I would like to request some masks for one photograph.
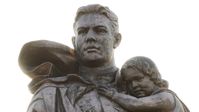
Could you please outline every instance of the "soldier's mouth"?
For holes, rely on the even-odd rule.
[[[99,52],[99,48],[94,46],[88,46],[90,47],[86,47],[85,50],[86,52],[90,53],[95,52]]]
[[[144,97],[145,95],[144,91],[140,90],[139,91],[135,91],[135,95],[138,97]]]

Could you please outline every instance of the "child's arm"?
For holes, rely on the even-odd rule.
[[[132,109],[130,108],[132,108],[131,104],[132,102],[130,97],[132,97],[123,93],[119,93],[115,91],[103,88],[99,88],[98,90],[98,94],[99,93],[115,102],[116,103],[120,105],[125,109],[129,110],[127,111],[132,111]],[[130,98],[127,98],[128,97]]]
[[[128,95],[116,92],[111,91],[106,89],[100,89],[100,93],[107,97],[111,99],[120,105],[124,108],[130,111],[141,111],[145,110],[149,111],[156,110],[169,110],[174,108],[175,104],[174,96],[171,94],[167,92],[164,92],[149,96],[140,98],[138,98]]]

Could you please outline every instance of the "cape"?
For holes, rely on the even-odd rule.
[[[77,73],[77,68],[78,70],[77,63],[75,56],[75,53],[73,49],[67,46],[60,43],[55,42],[46,40],[38,40],[36,41],[32,41],[27,43],[23,46],[19,55],[18,61],[21,68],[24,73],[33,79],[40,77],[48,77],[46,76],[52,77],[63,76],[66,74]]]

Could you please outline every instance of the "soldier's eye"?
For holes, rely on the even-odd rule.
[[[141,77],[137,78],[137,81],[141,81],[145,78],[144,77]]]
[[[94,31],[98,34],[103,34],[107,33],[107,29],[103,27],[98,27],[94,28]]]
[[[138,78],[137,81],[142,81],[142,78]]]
[[[108,32],[104,29],[97,29],[97,33],[105,33]]]
[[[86,28],[83,28],[78,30],[78,35],[86,34],[88,31]]]
[[[134,80],[140,82],[142,81],[144,77],[135,77]]]

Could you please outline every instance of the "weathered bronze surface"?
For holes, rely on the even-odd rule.
[[[114,49],[119,46],[121,39],[121,35],[119,32],[117,16],[108,8],[97,4],[84,6],[78,9],[75,19],[74,26],[75,35],[72,39],[74,49],[59,43],[45,40],[33,41],[25,44],[20,52],[19,61],[20,66],[23,72],[32,78],[32,81],[29,85],[30,90],[34,95],[28,108],[27,112],[132,112],[190,112],[184,104],[177,96],[175,93],[168,89],[168,85],[167,81],[163,80],[154,62],[146,57],[134,57],[128,60],[123,66],[120,73],[118,68],[115,66],[114,59]]]

